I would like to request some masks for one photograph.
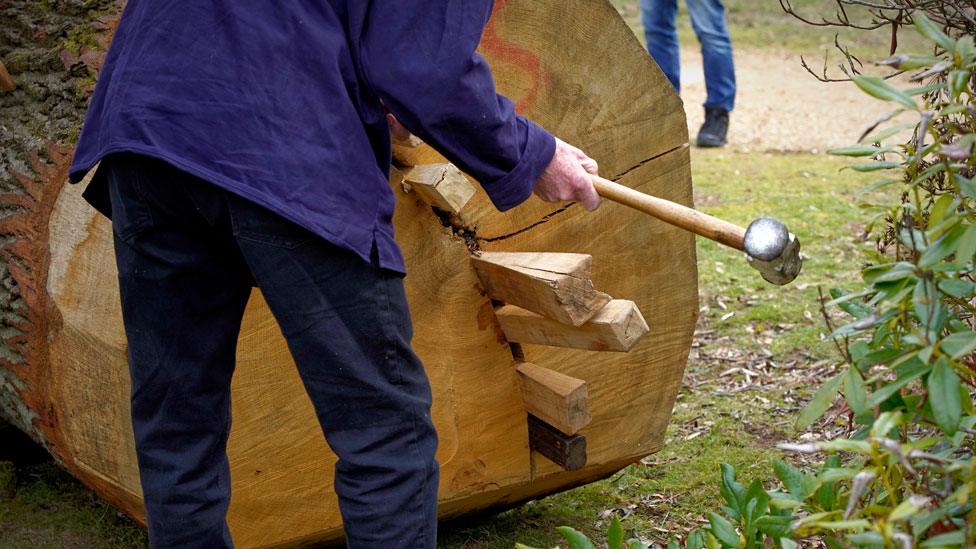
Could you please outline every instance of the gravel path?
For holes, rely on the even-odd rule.
[[[757,151],[822,152],[829,148],[854,144],[863,131],[890,110],[886,104],[863,93],[852,82],[820,83],[801,67],[799,54],[750,49],[735,51],[738,90],[735,109],[731,116],[729,142],[731,149],[742,152]],[[706,96],[700,51],[685,47],[682,51],[682,94],[688,118],[690,135],[693,142],[703,119],[702,105]]]

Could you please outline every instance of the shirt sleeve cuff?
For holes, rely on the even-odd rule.
[[[535,183],[549,164],[555,152],[555,138],[546,131],[534,123],[523,117],[517,116],[518,124],[525,128],[526,136],[522,153],[520,160],[510,172],[501,178],[483,187],[494,205],[499,211],[505,211],[515,207],[529,198],[534,188]]]

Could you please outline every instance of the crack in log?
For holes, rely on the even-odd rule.
[[[475,241],[483,243],[489,243],[507,239],[526,232],[538,226],[547,222],[576,204],[576,202],[569,202],[564,206],[546,215],[538,221],[514,232],[492,237],[480,237],[471,232]],[[687,142],[647,158],[628,168],[613,177],[607,178],[611,181],[617,182],[625,176],[651,162],[669,154],[690,147]]]

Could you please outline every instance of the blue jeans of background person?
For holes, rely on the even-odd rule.
[[[230,386],[241,319],[253,285],[258,286],[281,328],[329,445],[339,457],[335,472],[335,486],[350,547],[434,548],[435,544],[438,466],[435,460],[436,436],[430,417],[431,393],[424,369],[410,347],[412,332],[401,276],[373,265],[263,208],[154,159],[124,153],[105,159],[132,384],[132,421],[152,547],[217,548],[232,546],[225,519],[230,493],[229,467],[225,451],[230,424]]]
[[[704,106],[708,108],[716,107],[731,112],[734,107],[736,85],[731,42],[728,31],[724,8],[721,0],[685,0],[693,28],[701,45],[707,96]],[[680,92],[680,68],[678,36],[675,23],[678,9],[677,0],[641,0],[640,5],[648,51],[678,92]]]

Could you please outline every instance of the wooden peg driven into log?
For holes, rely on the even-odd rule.
[[[583,468],[587,461],[587,447],[585,435],[566,435],[543,421],[530,414],[528,418],[529,444],[531,450],[540,454],[569,472]]]
[[[438,164],[427,164],[414,167],[404,173],[404,181],[426,202],[444,211],[458,214],[475,193],[475,189],[458,168],[448,162]]]
[[[650,330],[641,313],[633,301],[616,299],[611,301],[587,322],[578,327],[571,326],[548,319],[532,312],[513,305],[507,305],[497,310],[496,315],[508,341],[514,343],[525,343],[599,351],[629,351]]]
[[[609,295],[595,290],[590,279],[592,256],[586,254],[519,252],[484,252],[472,258],[472,262],[483,287],[491,298],[511,304],[565,324],[580,326],[601,310],[612,299]]]
[[[592,421],[588,406],[588,398],[586,382],[547,368],[530,363],[521,363],[517,368],[523,398],[527,411],[567,435],[573,435]]]
[[[16,84],[10,75],[1,61],[0,62],[0,90],[9,92],[16,89]]]

